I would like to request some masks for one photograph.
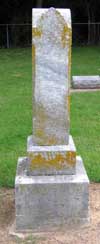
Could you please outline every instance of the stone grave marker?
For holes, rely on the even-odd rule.
[[[66,9],[59,9],[52,8],[48,9],[33,9],[32,14],[32,55],[33,77],[33,134],[27,138],[27,157],[19,158],[18,163],[15,184],[16,221],[16,230],[21,231],[26,231],[30,230],[35,231],[43,231],[48,230],[71,223],[82,223],[88,221],[88,187],[89,181],[84,168],[81,157],[76,156],[76,150],[72,136],[69,134],[70,128],[70,83],[71,61],[71,43],[72,35],[70,10]]]

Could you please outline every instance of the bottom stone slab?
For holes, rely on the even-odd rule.
[[[40,231],[49,231],[63,226],[67,224],[80,224],[87,223],[89,216],[89,191],[88,187],[89,185],[89,181],[85,170],[82,161],[81,157],[78,156],[76,166],[76,175],[63,175],[41,176],[27,176],[27,172],[28,158],[20,158],[18,164],[17,173],[15,183],[15,193],[16,215],[16,231],[31,231],[35,232]]]

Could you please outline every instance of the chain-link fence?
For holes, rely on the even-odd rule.
[[[31,45],[32,33],[32,29],[31,31],[32,25],[33,24],[28,23],[26,24],[0,24],[0,48],[4,48],[17,47],[27,47]]]
[[[32,30],[31,32],[32,24],[30,23],[26,23],[28,24],[0,24],[0,48],[20,47],[26,47],[31,46],[32,34]],[[100,44],[100,23],[73,23],[72,25],[73,41],[73,45],[95,45]]]
[[[81,45],[99,45],[100,43],[100,23],[73,23],[72,27],[73,33],[73,44],[78,45],[76,44]]]

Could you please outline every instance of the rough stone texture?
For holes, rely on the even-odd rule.
[[[28,138],[27,151],[28,157],[19,158],[15,183],[16,224],[16,231],[42,231],[49,230],[68,224],[85,223],[88,219],[88,186],[89,182],[81,158],[76,156],[76,150],[72,139],[69,135],[69,89],[70,73],[71,33],[71,24],[70,11],[65,9],[52,9],[33,9],[32,32],[33,38],[32,42],[33,44],[32,50],[33,54],[33,70],[34,92],[33,100],[34,104],[33,135]]]
[[[15,186],[16,211],[16,231],[25,231],[29,230],[38,231],[44,231],[49,229],[49,232],[53,228],[59,227],[68,224],[79,223],[81,224],[88,221],[88,186],[89,182],[82,161],[80,157],[77,157],[76,171],[76,175],[66,175],[44,176],[27,176],[26,169],[28,164],[27,162],[28,158],[20,158],[18,164]]]
[[[90,89],[96,88],[100,88],[100,76],[73,76],[72,79],[72,84],[73,88],[80,89],[80,88],[83,89],[87,89],[92,88]]]
[[[72,136],[69,136],[69,144],[67,145],[62,145],[44,146],[37,146],[32,136],[29,136],[27,142],[27,150],[28,156],[30,160],[29,173],[29,175],[42,175],[61,174],[75,174],[76,156],[76,150]]]
[[[70,65],[71,41],[71,23],[70,10],[62,9],[57,9],[52,8],[48,9],[33,9],[32,33],[33,65],[33,77],[34,89],[33,101],[35,104],[35,108],[33,122],[33,133],[38,144],[43,146],[46,145],[64,145],[68,144],[69,138],[69,97],[70,69],[71,63]]]

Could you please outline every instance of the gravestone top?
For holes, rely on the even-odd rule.
[[[44,8],[44,9],[39,8],[35,9],[37,8],[34,9],[33,7],[32,12],[32,26],[37,27],[37,24],[40,17],[41,19],[41,15],[45,14],[49,9],[49,12],[57,11],[60,12],[67,24],[70,29],[71,27],[71,16],[70,9],[56,9],[52,7],[48,9]]]
[[[37,144],[42,146],[47,145],[65,145],[69,143],[69,95],[70,77],[71,55],[71,23],[70,10],[49,8],[51,9],[33,9],[32,14],[33,14],[32,27],[32,33],[33,55],[33,78],[34,88],[33,97],[34,105],[33,128],[33,133],[35,140]]]

